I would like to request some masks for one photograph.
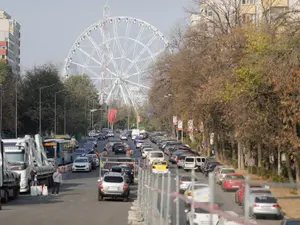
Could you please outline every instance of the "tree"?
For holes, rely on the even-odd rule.
[[[50,134],[54,129],[54,111],[55,93],[59,91],[63,90],[64,86],[59,76],[58,70],[54,66],[50,64],[47,65],[37,66],[30,70],[26,71],[24,76],[20,90],[19,109],[19,121],[23,122],[19,125],[20,133],[27,134],[34,134],[38,133],[39,127],[39,101],[40,89],[41,91],[41,100],[42,132],[44,134]],[[63,95],[57,95],[57,107],[59,112],[63,104]]]
[[[86,75],[73,75],[66,80],[64,84],[66,91],[66,100],[67,119],[66,117],[67,123],[67,132],[73,134],[80,133],[82,134],[86,132],[90,125],[91,119],[91,114],[90,109],[100,109],[99,100],[97,91],[90,78]],[[93,113],[94,121],[98,121],[96,115],[99,115],[98,111]]]

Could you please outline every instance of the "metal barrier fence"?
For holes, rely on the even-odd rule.
[[[191,191],[194,193],[196,181],[200,176],[193,170],[189,173],[179,173],[179,170],[174,171],[163,174],[153,174],[151,168],[144,166],[139,168],[137,200],[133,204],[132,211],[129,212],[129,224],[165,225],[169,224],[176,225],[188,224],[193,225],[198,223],[194,222],[195,209],[199,208],[207,211],[210,215],[209,221],[205,221],[205,224],[215,225],[216,223],[215,219],[216,214],[219,222],[218,224],[223,224],[227,221],[232,221],[238,224],[254,225],[258,222],[249,216],[250,208],[249,202],[250,196],[250,185],[255,184],[279,187],[299,188],[300,186],[296,184],[257,182],[250,181],[247,176],[244,183],[245,187],[244,202],[244,215],[238,215],[232,211],[223,211],[220,209],[214,207],[215,201],[216,189],[215,174],[210,172],[208,181],[209,189],[209,196],[207,196],[209,200],[205,203],[196,202],[194,194],[192,194],[190,198],[180,193],[180,183],[181,177],[191,177]],[[189,222],[187,219],[186,213],[189,213]],[[190,209],[187,211],[184,209]]]

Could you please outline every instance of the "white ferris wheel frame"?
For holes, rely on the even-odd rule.
[[[125,104],[133,106],[136,111],[139,105],[135,100],[136,93],[131,93],[129,85],[134,85],[142,90],[143,90],[143,96],[147,95],[146,91],[151,88],[147,86],[139,83],[135,83],[125,78],[128,77],[142,74],[149,71],[148,67],[151,62],[155,60],[158,55],[165,51],[171,51],[168,40],[165,37],[157,28],[145,21],[132,17],[120,16],[118,17],[110,17],[99,21],[91,25],[80,34],[73,44],[68,54],[63,70],[63,75],[65,78],[69,78],[68,70],[71,64],[76,65],[91,73],[89,75],[92,80],[103,80],[107,79],[116,80],[109,86],[112,86],[109,90],[108,96],[104,102],[108,105],[112,97],[112,93],[115,89],[116,85],[120,85],[119,87],[121,91],[122,97]],[[134,66],[138,72],[131,74],[128,76],[122,77],[122,83],[121,85],[119,76],[111,71],[107,66],[103,65],[103,62],[96,59],[90,54],[80,48],[80,43],[88,39],[93,46],[96,53],[99,57],[108,57],[110,62],[116,59],[113,56],[111,52],[99,52],[99,48],[101,51],[101,46],[105,46],[109,50],[108,44],[113,40],[120,44],[118,41],[119,38],[123,38],[131,40],[143,47],[143,48],[133,61],[126,58],[130,63],[129,67],[126,69],[125,74]],[[141,28],[136,38],[128,37],[128,35],[122,36],[124,37],[115,36],[115,28],[114,31],[114,36],[108,38],[103,30],[106,25],[107,24],[119,23],[123,21],[127,23],[126,34],[129,32],[128,23],[138,24]],[[85,66],[72,62],[72,57],[76,52],[78,50],[89,58],[89,60],[97,61],[97,64],[104,66],[102,73],[102,78],[92,72],[85,64]],[[157,38],[164,43],[164,49],[161,49],[158,53],[153,54],[149,47],[150,47],[153,41],[157,39]],[[137,68],[136,61],[147,51],[150,56],[144,66],[142,71]],[[140,39],[145,28],[153,32],[153,37],[145,44],[140,41]],[[98,46],[91,36],[92,32],[99,29],[101,34],[103,42]],[[110,78],[104,77],[104,72],[108,73],[112,76]],[[91,77],[91,74],[93,74],[96,78]],[[113,75],[116,78],[112,78]],[[115,64],[114,67],[116,69]]]

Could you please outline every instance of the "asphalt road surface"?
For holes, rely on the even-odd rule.
[[[226,211],[233,211],[238,214],[242,216],[244,213],[242,207],[237,205],[234,200],[234,192],[224,192],[220,187],[220,185],[216,185],[215,194],[215,202],[219,204],[221,210]],[[185,204],[183,200],[179,200],[179,225],[186,224],[186,218],[184,210],[185,208]],[[172,175],[171,178],[171,192],[176,192],[176,187],[177,183],[175,178],[177,170],[177,166],[170,164],[170,170]],[[177,213],[176,205],[176,201],[174,202],[175,197],[171,197],[170,202],[170,208],[172,225],[176,225],[176,211]],[[281,221],[279,220],[261,219],[256,221],[258,224],[267,225],[279,225]],[[200,173],[195,173],[198,178],[198,182],[208,184],[208,179]],[[186,172],[182,170],[178,170],[179,173],[183,175],[191,175],[191,172]],[[167,190],[167,177],[165,177],[164,182],[164,190]],[[159,188],[163,187],[162,186],[162,179],[160,176],[158,183]],[[160,203],[161,197],[158,193],[158,202],[157,206],[160,210]],[[164,204],[162,208],[166,210],[166,195],[164,195]]]
[[[32,224],[47,225],[61,224],[68,225],[100,224],[121,225],[127,225],[128,211],[132,203],[115,200],[106,200],[102,202],[97,202],[97,188],[98,184],[97,180],[99,174],[98,169],[88,173],[70,173],[64,174],[64,181],[61,187],[61,193],[57,196],[41,196],[33,197],[26,195],[21,195],[19,199],[11,201],[6,205],[3,206],[3,210],[0,213],[0,224],[7,225],[15,225],[19,224],[26,225],[34,225]],[[132,190],[131,201],[136,198],[135,191],[136,187],[132,185]],[[105,141],[98,142],[99,149],[103,149]],[[134,147],[133,143],[129,141],[130,146]]]

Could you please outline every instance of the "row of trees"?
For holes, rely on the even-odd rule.
[[[228,1],[222,0],[215,4],[211,1],[206,1],[206,6],[211,12],[212,17],[201,18],[197,26],[190,28],[184,33],[180,33],[174,42],[175,51],[171,54],[166,54],[158,60],[153,72],[153,83],[149,97],[151,106],[156,118],[155,123],[160,125],[160,129],[167,129],[171,131],[172,116],[176,115],[185,121],[193,118],[195,127],[194,138],[196,142],[192,144],[205,154],[210,154],[213,148],[217,158],[229,162],[242,169],[249,166],[250,159],[255,159],[255,168],[263,175],[277,174],[276,179],[282,180],[286,177],[292,182],[300,182],[300,153],[299,149],[300,95],[299,91],[300,83],[300,30],[299,15],[297,10],[287,10],[269,18],[271,7],[265,8],[259,21],[246,23],[242,15],[237,1]],[[214,144],[210,145],[211,133],[214,133]]]
[[[95,108],[100,108],[97,91],[89,77],[84,75],[72,76],[65,80],[60,77],[58,69],[52,64],[34,67],[33,69],[26,71],[24,75],[13,74],[9,67],[5,63],[0,63],[0,82],[2,86],[2,136],[10,137],[19,136],[26,134],[34,134],[39,132],[39,128],[40,96],[41,96],[41,122],[42,133],[45,135],[53,134],[55,130],[55,107],[56,109],[56,133],[61,134],[66,133],[74,135],[85,134],[91,124],[90,121],[91,116],[90,109]],[[100,111],[93,114],[95,122],[101,116]]]

